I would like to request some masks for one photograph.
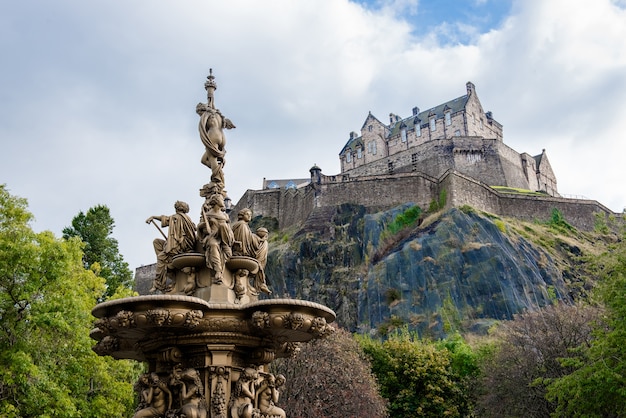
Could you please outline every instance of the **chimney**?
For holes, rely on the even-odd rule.
[[[468,96],[474,94],[475,92],[475,85],[470,81],[469,80],[466,84],[467,92]]]
[[[414,107],[412,110],[412,112],[413,116],[417,116],[418,115],[420,110],[419,107]]]

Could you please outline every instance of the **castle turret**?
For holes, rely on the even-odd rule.
[[[314,184],[321,184],[321,168],[314,164],[314,166],[309,170],[311,175],[311,183]]]

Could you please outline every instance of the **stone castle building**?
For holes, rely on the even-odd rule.
[[[360,133],[352,132],[348,141],[340,153],[341,175],[353,177],[411,172],[419,172],[438,178],[448,170],[453,169],[489,185],[510,187],[542,192],[557,197],[557,182],[545,153],[534,156],[524,153],[520,154],[504,144],[502,125],[494,119],[492,113],[484,111],[473,84],[467,82],[467,94],[422,112],[415,106],[410,117],[402,119],[398,115],[390,114],[389,125],[384,124],[370,113],[364,123]]]
[[[262,190],[247,190],[231,212],[231,219],[236,219],[237,212],[244,207],[251,208],[255,215],[277,218],[280,228],[319,219],[326,210],[331,217],[332,207],[346,203],[359,204],[374,210],[386,209],[403,203],[412,202],[426,209],[445,194],[445,207],[468,205],[495,214],[530,220],[549,220],[554,207],[573,225],[584,230],[593,230],[595,213],[614,214],[595,200],[561,198],[558,192],[556,178],[544,150],[536,156],[516,151],[503,143],[503,126],[494,119],[492,112],[485,112],[472,82],[467,82],[465,95],[423,111],[415,106],[410,117],[403,118],[392,113],[386,125],[369,112],[359,133],[351,132],[348,140],[339,153],[341,172],[335,175],[323,175],[320,167],[314,166],[310,169],[310,177],[305,179],[263,180]]]

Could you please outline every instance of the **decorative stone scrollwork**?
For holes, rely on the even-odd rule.
[[[200,310],[189,310],[185,315],[185,321],[183,325],[183,326],[187,328],[192,329],[199,325],[201,320],[203,316],[203,312]]]
[[[250,359],[253,363],[260,364],[268,364],[274,360],[276,356],[274,351],[269,349],[263,349],[263,348],[254,351],[250,357]]]
[[[252,325],[256,328],[262,329],[266,328],[270,328],[270,317],[268,313],[263,311],[255,311],[252,315]]]
[[[335,331],[333,327],[327,324],[326,318],[321,317],[315,317],[312,321],[309,331],[313,335],[318,338],[327,336],[327,335],[331,334]]]
[[[105,336],[100,342],[93,347],[94,352],[101,356],[108,355],[115,351],[119,349],[119,345],[120,345],[119,341],[116,337],[110,336]]]
[[[295,330],[301,329],[305,321],[304,316],[300,313],[290,313],[283,317],[283,324],[284,328]]]
[[[110,326],[118,328],[129,328],[135,325],[134,316],[133,312],[125,310],[121,310],[114,317],[110,319]]]
[[[228,373],[225,367],[214,367],[214,373],[216,377],[216,382],[215,387],[211,396],[211,418],[227,418],[227,406],[226,393],[224,385],[228,380]]]
[[[297,342],[288,342],[283,345],[282,350],[285,354],[287,358],[288,357],[294,358],[298,355],[301,350],[301,343]]]
[[[114,331],[113,327],[111,325],[108,317],[104,317],[99,319],[94,322],[94,327],[100,330],[106,335]]]
[[[154,309],[146,311],[146,315],[147,319],[156,325],[160,326],[167,325],[171,322],[171,315],[169,310],[160,308],[156,308],[158,309]]]

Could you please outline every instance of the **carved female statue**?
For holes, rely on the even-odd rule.
[[[231,400],[230,413],[232,418],[252,418],[254,411],[254,403],[256,391],[255,381],[258,377],[258,372],[252,368],[245,368],[241,373],[241,374],[235,385],[235,387],[231,395]]]
[[[154,239],[153,245],[157,258],[157,265],[156,274],[151,291],[159,290],[164,291],[168,290],[166,284],[168,271],[173,269],[171,264],[173,256],[182,253],[192,250],[195,246],[196,234],[196,226],[187,214],[189,211],[189,205],[181,201],[177,201],[174,206],[176,213],[170,216],[162,215],[156,216],[151,216],[147,218],[146,223],[150,223],[159,220],[162,227],[169,227],[166,239]]]
[[[137,383],[140,390],[140,401],[139,408],[133,416],[133,418],[155,418],[163,416],[167,410],[171,409],[172,403],[172,396],[171,392],[165,383],[160,380],[159,376],[155,373],[146,373],[141,375]]]
[[[267,262],[268,248],[267,236],[268,232],[266,228],[259,228],[256,234],[252,232],[249,226],[252,216],[252,211],[246,207],[238,213],[238,220],[233,224],[232,229],[235,242],[235,254],[255,258],[259,263],[260,268],[255,277],[255,290],[271,293],[270,289],[267,287],[265,279],[265,267]]]
[[[275,405],[278,403],[279,395],[278,388],[284,384],[285,380],[284,375],[279,375],[276,377],[270,373],[265,379],[257,393],[258,399],[258,407],[261,413],[269,417],[273,417],[286,418],[286,414],[284,410]]]
[[[221,185],[222,190],[224,185],[224,178],[222,169],[225,162],[224,156],[226,152],[225,147],[226,142],[223,128],[231,129],[236,127],[229,119],[223,117],[219,111],[213,107],[202,104],[198,104],[196,111],[200,116],[199,127],[199,131],[202,142],[205,147],[205,151],[201,159],[201,163],[212,169],[212,175],[211,180]]]
[[[207,414],[203,386],[198,371],[194,369],[187,369],[180,376],[182,384],[181,393],[181,400],[182,404],[181,413],[187,418],[206,418]]]
[[[222,283],[224,267],[226,262],[232,255],[233,233],[230,227],[229,218],[223,210],[225,206],[222,195],[218,194],[213,194],[208,200],[202,209],[202,219],[198,227],[198,234],[205,251],[205,258],[207,267],[212,271],[214,283],[220,284]]]

